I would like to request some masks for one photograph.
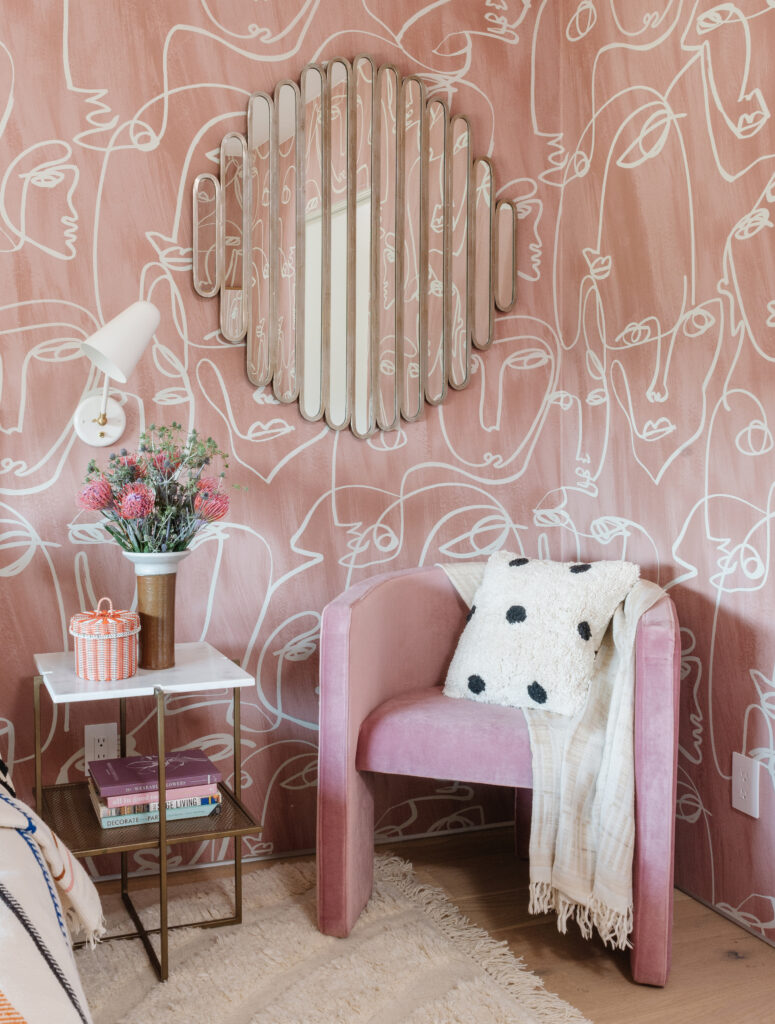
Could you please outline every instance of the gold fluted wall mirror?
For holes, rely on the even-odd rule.
[[[225,134],[220,151],[220,177],[200,173],[193,187],[193,285],[202,297],[220,296],[220,332],[228,342],[246,342],[246,375],[255,386],[269,386],[280,403],[298,402],[302,417],[365,437],[420,418],[425,405],[443,403],[449,388],[462,389],[469,383],[472,348],[488,349],[494,338],[494,310],[509,312],[516,300],[516,206],[508,199],[498,200],[493,165],[487,157],[475,157],[470,121],[430,92],[431,85],[365,55],[304,66],[298,82],[281,80],[272,93],[256,92],[249,99],[246,132]]]

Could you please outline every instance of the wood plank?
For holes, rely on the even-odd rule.
[[[775,969],[775,949],[683,893],[675,891],[673,957],[670,978],[664,990],[635,984],[630,979],[628,953],[606,949],[600,939],[583,940],[574,924],[565,935],[558,933],[553,915],[531,917],[527,911],[528,864],[513,855],[513,830],[500,829],[480,834],[472,833],[392,845],[389,851],[412,861],[421,880],[441,886],[472,922],[488,930],[493,937],[507,941],[510,949],[544,980],[547,988],[579,1009],[597,1024],[729,1024],[761,1024],[774,1018],[772,986]]]

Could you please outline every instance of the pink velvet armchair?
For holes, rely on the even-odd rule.
[[[318,926],[326,935],[347,936],[372,892],[374,807],[371,774],[376,772],[502,785],[529,791],[532,780],[530,742],[522,710],[443,697],[441,688],[468,610],[441,568],[433,567],[387,573],[354,586],[324,608],[321,631],[320,674],[320,749],[317,838]],[[633,868],[634,908],[631,967],[635,982],[660,986],[666,984],[671,956],[673,889],[673,857],[680,653],[678,625],[673,602],[665,596],[642,617],[637,633],[635,716],[636,843]],[[517,796],[517,826],[529,825],[529,803]],[[526,849],[524,834],[518,845]]]

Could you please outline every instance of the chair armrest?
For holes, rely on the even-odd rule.
[[[358,584],[327,605],[322,615],[320,649],[320,712],[317,853],[319,928],[326,934],[346,936],[372,893],[374,807],[372,774],[356,770],[356,754],[361,724],[380,703],[414,688],[431,687],[443,681],[468,611],[442,569],[422,568],[389,573]]]
[[[670,968],[672,927],[674,848],[681,652],[680,632],[675,605],[668,595],[655,604],[641,617],[636,638],[636,678],[634,731],[636,843],[633,876],[633,898],[634,912],[631,965],[635,982],[663,986]]]
[[[425,567],[382,574],[352,587],[326,606],[321,621],[320,669],[321,729],[344,731],[340,736],[354,752],[361,723],[381,703],[406,691],[442,683],[465,622],[467,608],[443,570],[437,567]]]

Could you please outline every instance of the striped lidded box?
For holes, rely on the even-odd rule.
[[[101,598],[95,611],[78,613],[71,617],[69,632],[74,638],[75,671],[78,676],[89,681],[109,681],[128,678],[137,672],[138,647],[138,636],[140,629],[139,615],[134,611],[114,610],[109,598]],[[100,609],[104,601],[108,603],[108,610]]]

